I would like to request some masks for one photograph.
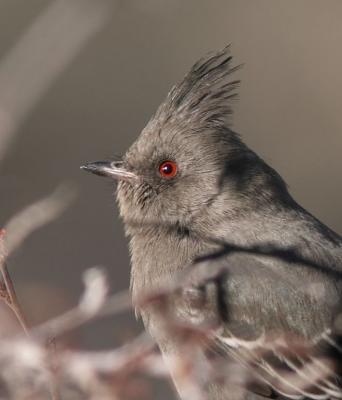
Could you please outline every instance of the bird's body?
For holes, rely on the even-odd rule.
[[[167,228],[151,228],[132,235],[131,244],[132,267],[131,282],[133,296],[137,297],[159,287],[200,257],[213,254],[213,260],[208,260],[208,269],[213,265],[227,265],[231,276],[227,281],[227,304],[231,304],[229,318],[233,319],[232,304],[236,307],[236,315],[234,319],[247,320],[254,325],[255,333],[260,333],[259,325],[267,330],[287,327],[290,331],[299,333],[308,337],[317,335],[331,323],[340,300],[342,279],[342,243],[340,239],[303,210],[286,209],[275,214],[270,210],[265,210],[258,224],[258,215],[251,210],[250,214],[244,214],[232,221],[222,219],[216,226],[215,231],[198,233],[190,231],[180,236],[178,231],[173,231]],[[297,259],[290,262],[272,255],[272,249],[289,249],[290,258],[293,250]],[[238,254],[230,254],[215,259],[216,253],[221,251],[221,242],[236,246]],[[259,313],[254,312],[260,302]],[[266,243],[266,255],[262,254]],[[249,255],[249,249],[257,249]],[[323,226],[329,236],[324,235]],[[310,290],[313,296],[310,301]],[[249,225],[253,219],[253,226]],[[211,238],[206,241],[202,238]],[[298,310],[298,301],[301,306]]]
[[[229,271],[223,282],[224,292],[220,294],[225,305],[223,310],[219,307],[217,287],[205,300],[206,304],[197,310],[185,303],[183,312],[177,310],[185,320],[199,319],[203,323],[218,313],[220,321],[218,340],[234,348],[241,339],[241,347],[265,335],[281,333],[294,335],[310,340],[315,340],[332,327],[341,303],[342,285],[342,239],[303,209],[288,196],[287,200],[274,198],[271,205],[267,202],[256,210],[251,203],[243,212],[227,216],[219,212],[212,225],[202,224],[202,230],[181,232],[177,229],[161,226],[142,227],[131,232],[131,256],[132,260],[131,287],[134,299],[174,280],[179,272],[203,256],[210,255],[204,266],[206,273],[210,276],[212,268],[216,272],[223,268]],[[146,307],[140,311],[146,327],[156,339],[166,359],[174,360],[170,365],[171,370],[175,359],[184,357],[183,348],[178,346],[178,339],[163,326],[163,315],[152,307]],[[222,389],[214,386],[207,395],[209,400],[242,399],[241,392],[235,397],[236,390],[228,390],[229,395]],[[216,254],[221,252],[223,243],[235,246],[232,251],[227,250],[227,254],[216,259]],[[218,198],[210,206],[220,209],[227,200]],[[259,394],[248,394],[248,399],[258,398]],[[182,387],[177,389],[182,395]]]
[[[237,81],[226,83],[225,78],[235,71],[227,48],[215,55],[199,61],[181,83],[173,88],[165,101],[124,158],[122,164],[108,164],[106,171],[96,163],[86,167],[94,172],[121,178],[125,174],[118,187],[118,202],[130,244],[132,266],[131,283],[133,298],[137,301],[142,295],[171,284],[188,270],[187,285],[198,290],[197,307],[185,296],[182,303],[175,301],[172,311],[184,321],[204,324],[215,320],[214,341],[228,354],[232,348],[258,342],[260,338],[275,335],[291,335],[313,343],[332,328],[341,304],[342,288],[342,239],[295,202],[281,177],[241,141],[229,127],[227,119],[231,113],[230,101],[234,96]],[[172,330],[165,328],[165,316],[152,304],[138,310],[142,316],[146,327],[156,339],[166,359],[184,357],[184,349]],[[233,391],[215,384],[207,390],[210,399],[242,398]],[[269,383],[277,392],[292,397],[290,393],[309,398],[312,393],[273,384],[263,377],[263,385]],[[179,392],[184,391],[173,373]],[[261,395],[271,396],[270,392],[261,391]],[[208,358],[203,350],[203,363]]]

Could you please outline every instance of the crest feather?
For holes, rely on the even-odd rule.
[[[159,108],[154,118],[165,124],[168,121],[186,122],[189,127],[189,123],[194,130],[213,127],[227,126],[232,113],[232,102],[237,98],[237,94],[236,90],[240,84],[240,80],[234,80],[227,82],[227,77],[234,73],[242,65],[232,66],[232,57],[230,51],[230,45],[218,52],[209,54],[195,63],[189,72],[180,83],[172,88],[165,101]]]

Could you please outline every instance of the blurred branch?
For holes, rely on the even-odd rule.
[[[75,190],[70,186],[64,184],[56,189],[52,194],[36,202],[14,215],[10,221],[5,225],[6,237],[6,257],[13,253],[31,233],[59,217],[63,213],[74,198],[76,194]]]
[[[64,314],[53,319],[32,330],[32,335],[40,340],[45,340],[51,337],[56,337],[78,327],[83,324],[101,315],[101,310],[104,306],[107,299],[108,288],[106,278],[103,272],[98,268],[93,268],[85,272],[84,277],[85,289],[81,299],[78,305]],[[119,301],[121,306],[121,294],[113,296],[112,301],[116,302]],[[126,300],[123,305],[128,308]],[[112,311],[115,313],[116,309]]]
[[[4,379],[4,369],[0,368],[0,377],[16,395],[13,400],[25,400],[29,398],[46,399],[46,392],[55,387],[55,394],[63,398],[82,399],[88,396],[92,399],[121,399],[131,380],[138,373],[159,377],[168,377],[168,370],[163,363],[154,341],[148,334],[144,333],[128,343],[116,349],[103,351],[83,351],[59,348],[52,354],[44,344],[47,338],[52,335],[59,335],[84,323],[104,315],[115,315],[120,312],[130,310],[131,306],[128,293],[124,292],[108,297],[108,288],[106,276],[100,268],[92,268],[84,273],[85,290],[77,306],[64,314],[32,329],[29,338],[17,337],[13,339],[0,341],[0,367],[6,361],[6,374]],[[163,329],[167,329],[179,343],[181,351],[181,357],[172,357],[169,365],[182,393],[194,400],[208,400],[208,388],[212,383],[226,386],[239,400],[248,386],[256,385],[257,389],[266,390],[262,385],[267,385],[277,392],[292,396],[303,394],[315,399],[323,393],[332,395],[337,398],[342,397],[339,387],[331,380],[336,378],[336,367],[329,354],[330,349],[324,349],[318,342],[290,336],[285,331],[276,336],[265,335],[255,341],[248,341],[240,346],[226,346],[221,339],[222,351],[215,351],[204,363],[203,354],[210,349],[217,337],[217,328],[206,324],[195,324],[179,316],[174,306],[175,296],[183,296],[179,285],[147,294],[139,300],[139,307],[153,306],[159,313]],[[21,376],[22,384],[12,377],[14,369]],[[336,341],[330,336],[324,340],[336,348]],[[26,384],[29,376],[36,382],[32,387]],[[69,394],[70,386],[74,391]],[[228,341],[234,341],[234,335]]]
[[[55,0],[44,9],[5,57],[0,61],[0,159],[1,160],[14,137],[18,126],[60,74],[61,74],[93,36],[104,27],[112,14],[115,2],[108,0]]]

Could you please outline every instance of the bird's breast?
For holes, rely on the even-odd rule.
[[[148,292],[156,289],[162,285],[167,285],[173,283],[178,273],[191,264],[194,259],[204,251],[206,246],[190,236],[180,236],[176,234],[164,233],[159,232],[153,235],[144,232],[132,236],[130,244],[132,269],[131,270],[131,288],[134,296],[141,294],[143,292]]]

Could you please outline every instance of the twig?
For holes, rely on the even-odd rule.
[[[126,291],[120,292],[112,296],[107,301],[107,290],[106,277],[100,268],[92,268],[86,272],[84,277],[85,291],[78,305],[65,313],[31,330],[32,336],[40,340],[45,340],[49,338],[58,336],[74,329],[92,320],[130,310],[132,307],[129,293]]]
[[[28,325],[25,317],[22,311],[17,298],[14,286],[7,268],[6,262],[7,254],[4,243],[5,230],[0,230],[0,269],[3,279],[4,283],[4,287],[2,289],[2,298],[12,311],[15,315],[25,334],[28,335]]]

